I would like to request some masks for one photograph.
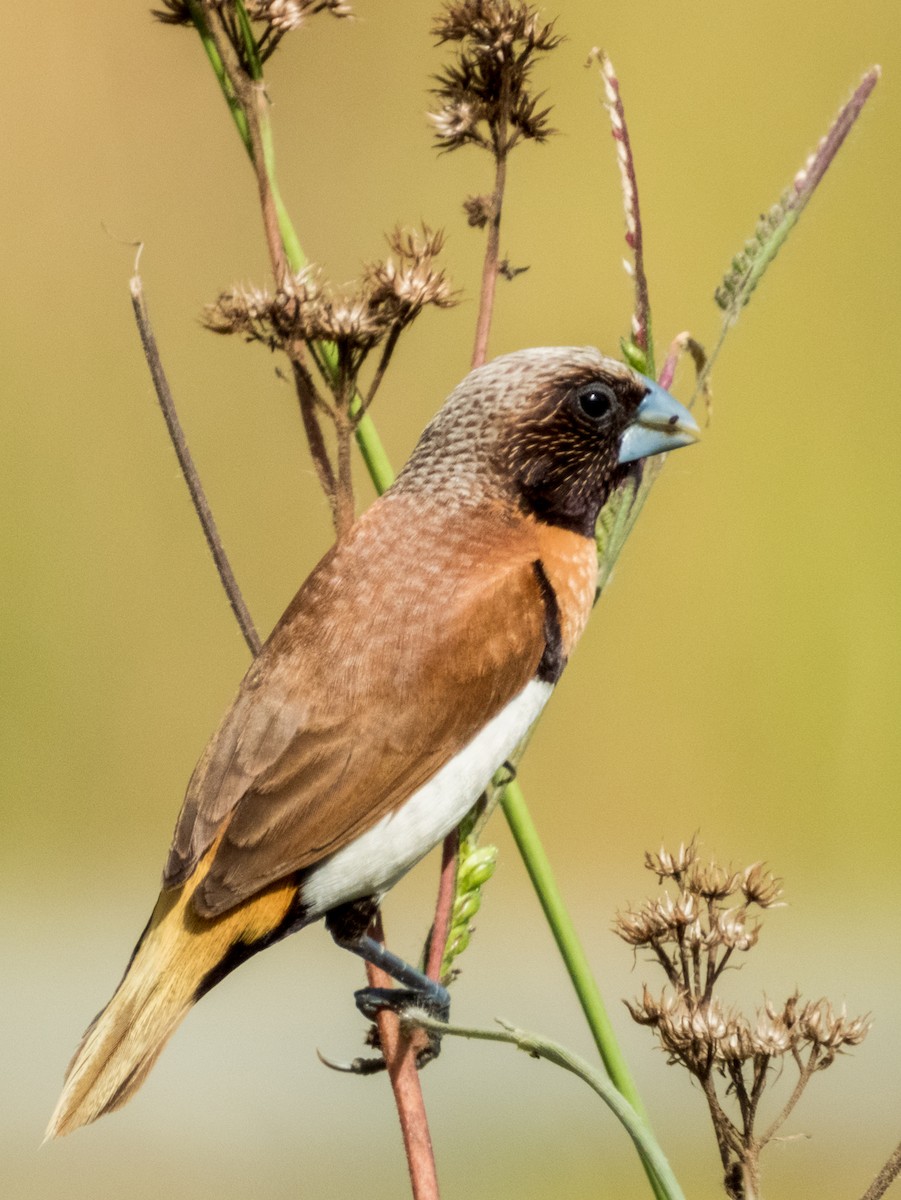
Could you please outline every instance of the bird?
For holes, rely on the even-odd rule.
[[[124,1104],[141,1085],[169,1038],[194,1003],[247,958],[323,917],[335,941],[383,968],[411,992],[446,1010],[447,992],[368,937],[366,929],[377,900],[456,827],[541,714],[584,628],[597,594],[596,521],[608,496],[645,458],[696,442],[699,429],[689,411],[653,381],[592,347],[538,347],[503,355],[467,374],[427,426],[394,484],[363,513],[314,568],[260,650],[189,781],[163,874],[162,891],[113,998],[89,1026],[71,1062],[46,1136],[63,1136]],[[358,995],[361,1008],[377,1009],[385,997]]]

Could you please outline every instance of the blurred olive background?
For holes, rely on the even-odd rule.
[[[582,69],[591,45],[607,46],[621,78],[638,160],[658,345],[686,327],[711,345],[720,326],[711,295],[726,267],[872,61],[886,68],[870,106],[726,348],[715,378],[715,418],[701,446],[672,457],[526,759],[524,784],[659,1133],[689,1195],[716,1198],[720,1171],[702,1099],[630,1020],[620,1000],[659,980],[609,931],[613,911],[653,889],[642,853],[700,833],[705,850],[737,865],[765,858],[785,880],[790,907],[769,914],[761,945],[727,987],[747,1007],[798,988],[876,1017],[868,1042],[815,1082],[764,1166],[768,1197],[858,1196],[897,1140],[901,1092],[901,973],[897,949],[901,683],[898,329],[901,38],[896,0],[812,4],[562,0],[546,9],[569,39],[539,71],[561,136],[514,156],[502,250],[530,271],[500,290],[492,352],[536,344],[594,343],[614,353],[629,318],[618,179],[596,72]],[[268,280],[252,177],[195,35],[151,22],[146,0],[75,5],[19,7],[3,74],[2,303],[5,801],[0,1155],[6,1196],[48,1199],[404,1196],[407,1178],[387,1082],[330,1074],[314,1055],[354,1056],[364,1027],[350,999],[361,969],[317,927],[253,960],[202,1002],[129,1108],[65,1142],[37,1149],[67,1061],[86,1023],[109,996],[148,914],[186,778],[248,662],[206,551],[147,379],[129,305],[130,239],[144,240],[143,275],[166,366],[227,547],[260,629],[267,630],[329,542],[329,519],[306,456],[293,396],[265,351],[203,332],[199,309],[231,282]],[[483,238],[465,226],[460,199],[488,187],[490,162],[474,150],[437,158],[425,122],[428,80],[443,60],[428,36],[432,4],[359,0],[355,24],[321,17],[286,42],[269,69],[282,187],[308,254],[341,280],[383,250],[382,231],[422,219],[448,230],[447,263],[466,300],[450,314],[427,314],[403,342],[374,414],[396,465],[468,365]],[[445,1197],[616,1197],[648,1194],[628,1140],[596,1098],[576,1080],[507,1048],[453,1043],[423,1077]],[[454,997],[458,1020],[485,1024],[498,1014],[592,1054],[590,1040],[501,817],[492,826],[502,856]],[[415,957],[437,880],[430,860],[390,896],[385,920],[397,948]],[[689,367],[674,390],[690,395]]]

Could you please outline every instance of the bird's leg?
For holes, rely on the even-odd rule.
[[[447,989],[387,949],[367,932],[378,907],[376,899],[371,897],[341,905],[326,915],[326,926],[336,943],[380,969],[404,986],[397,988],[366,987],[355,992],[356,1005],[362,1014],[372,1020],[379,1011],[386,1009],[402,1014],[411,1007],[421,1007],[440,1020],[447,1021],[450,1009],[450,997]],[[428,1048],[417,1056],[417,1066],[422,1066],[439,1054],[440,1038],[430,1035]],[[353,1067],[357,1074],[379,1069],[377,1065],[359,1060]]]

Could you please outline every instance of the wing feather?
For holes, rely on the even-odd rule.
[[[398,502],[374,521],[375,505],[310,576],[257,659],[191,779],[164,877],[166,887],[181,884],[216,838],[222,837],[194,900],[202,916],[217,916],[267,886],[334,853],[408,798],[460,750],[533,677],[545,646],[542,601],[532,565],[537,548],[531,524],[487,511],[477,522],[469,512],[458,528],[442,516],[426,571],[409,557],[409,528],[414,519],[421,543],[428,514],[405,512]]]

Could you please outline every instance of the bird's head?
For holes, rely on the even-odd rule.
[[[494,496],[514,503],[546,521],[592,536],[598,513],[614,486],[643,458],[693,443],[700,435],[692,414],[657,384],[592,347],[533,348],[502,356],[470,373],[454,391],[424,433],[398,482],[402,488],[413,484],[465,500]]]

